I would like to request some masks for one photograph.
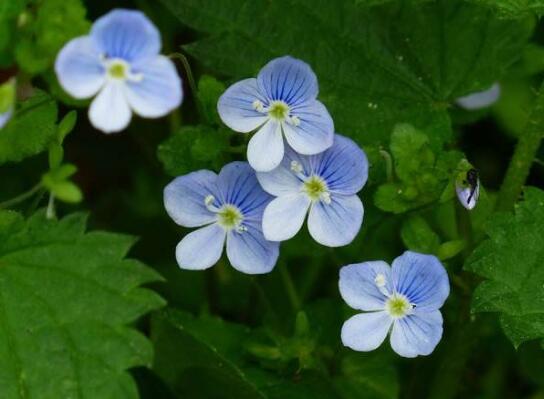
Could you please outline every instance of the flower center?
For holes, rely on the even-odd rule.
[[[385,307],[386,311],[390,314],[391,317],[396,318],[401,318],[411,313],[413,306],[410,302],[407,297],[398,293],[394,293],[386,302]]]
[[[257,99],[252,104],[253,109],[261,113],[266,114],[271,118],[279,122],[286,122],[294,126],[298,126],[300,123],[300,119],[296,116],[291,114],[290,108],[288,104],[281,100],[272,100],[267,107],[261,101]]]
[[[239,228],[243,219],[243,216],[239,209],[235,205],[226,204],[221,207],[217,213],[218,221],[219,225],[226,229],[231,230],[229,229]]]
[[[286,119],[286,118],[289,114],[289,107],[285,102],[276,100],[271,102],[268,113],[271,117],[277,120],[282,121]]]
[[[326,183],[320,176],[313,175],[304,182],[304,190],[309,197],[313,201],[323,200],[328,205],[331,201],[330,194]]]
[[[108,75],[113,78],[116,79],[122,80],[126,79],[128,73],[127,73],[129,68],[127,63],[123,61],[119,60],[114,60],[109,64],[108,69]]]

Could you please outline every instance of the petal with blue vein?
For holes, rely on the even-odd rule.
[[[394,351],[401,356],[411,358],[422,355],[429,355],[435,348],[442,336],[443,328],[443,321],[441,313],[437,311],[422,313],[415,313],[396,320],[394,323],[390,339],[391,345]]]
[[[182,269],[195,270],[204,270],[216,264],[220,258],[223,250],[226,236],[226,231],[216,223],[200,228],[186,235],[176,247],[176,257],[178,264]]]
[[[257,171],[269,171],[277,167],[282,161],[284,154],[284,144],[280,124],[270,119],[265,125],[260,128],[258,132],[253,135],[249,142],[247,152],[247,157],[250,165]]]
[[[113,133],[118,132],[126,128],[130,122],[132,114],[125,95],[125,90],[124,83],[120,82],[110,82],[104,86],[100,92],[93,100],[89,109],[88,113],[91,124],[96,128],[106,133]]]
[[[365,311],[373,311],[384,310],[387,297],[382,291],[389,293],[394,292],[390,275],[391,269],[387,263],[382,261],[371,261],[362,263],[344,266],[340,271],[339,287],[340,293],[345,302],[352,308]],[[383,275],[383,285],[382,290],[378,287],[376,278]]]
[[[392,318],[385,312],[372,312],[366,313],[358,314],[350,318],[343,324],[341,332],[341,338],[343,345],[357,351],[371,351],[376,349],[382,344],[386,337],[392,323]]]
[[[263,217],[263,231],[266,239],[272,241],[283,241],[294,237],[301,228],[311,201],[306,194],[302,193],[295,194],[279,197],[271,201],[265,209]]]
[[[232,266],[239,271],[248,274],[261,274],[270,272],[275,265],[279,254],[279,243],[266,240],[263,235],[260,224],[252,223],[244,224],[246,230],[242,231],[232,230],[228,233],[227,240],[227,255]]]

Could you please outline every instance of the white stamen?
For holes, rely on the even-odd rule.
[[[376,285],[380,288],[385,286],[386,284],[386,279],[384,275],[380,273],[378,274],[377,274],[374,280]]]
[[[210,194],[205,197],[204,202],[206,206],[206,208],[212,212],[217,213],[219,210],[220,209],[213,205],[214,200],[215,202],[215,198],[214,196]]]
[[[247,227],[246,227],[242,225],[241,225],[236,228],[236,229],[238,233],[242,233],[247,231]]]
[[[252,105],[255,110],[259,112],[264,112],[264,108],[263,103],[259,100],[258,99],[253,101]]]
[[[296,116],[292,116],[290,119],[291,122],[295,127],[300,125],[300,119]]]
[[[294,160],[292,160],[290,165],[290,169],[296,173],[300,173],[304,170],[303,169],[302,165],[298,162]]]
[[[321,194],[321,198],[324,203],[328,205],[332,202],[330,192],[326,191]]]

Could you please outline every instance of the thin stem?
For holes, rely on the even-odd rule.
[[[46,219],[50,219],[49,220],[57,218],[56,217],[56,213],[54,199],[54,195],[51,193],[50,192],[48,204],[46,211]]]
[[[13,198],[0,203],[0,208],[8,208],[19,203],[24,201],[30,198],[42,188],[42,184],[38,183],[29,190]]]
[[[531,166],[534,161],[542,139],[544,135],[544,82],[540,88],[526,126],[524,130],[520,136],[500,190],[496,208],[499,211],[510,211],[519,197],[530,171]]]
[[[284,285],[286,290],[293,309],[296,313],[300,308],[301,304],[292,278],[286,265],[283,262],[278,265],[282,279]]]
[[[386,172],[387,180],[388,182],[392,182],[394,177],[393,174],[393,163],[391,155],[385,150],[380,148],[379,153],[385,161],[386,165]]]
[[[184,54],[180,53],[173,53],[168,56],[172,59],[176,59],[180,61],[185,71],[187,78],[188,83],[191,90],[199,113],[201,117],[207,120],[206,112],[205,114],[204,107],[198,95],[198,89],[188,60]]]

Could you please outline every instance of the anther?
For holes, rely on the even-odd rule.
[[[264,112],[264,108],[263,103],[259,100],[258,99],[253,101],[252,106],[256,111],[260,112]]]

